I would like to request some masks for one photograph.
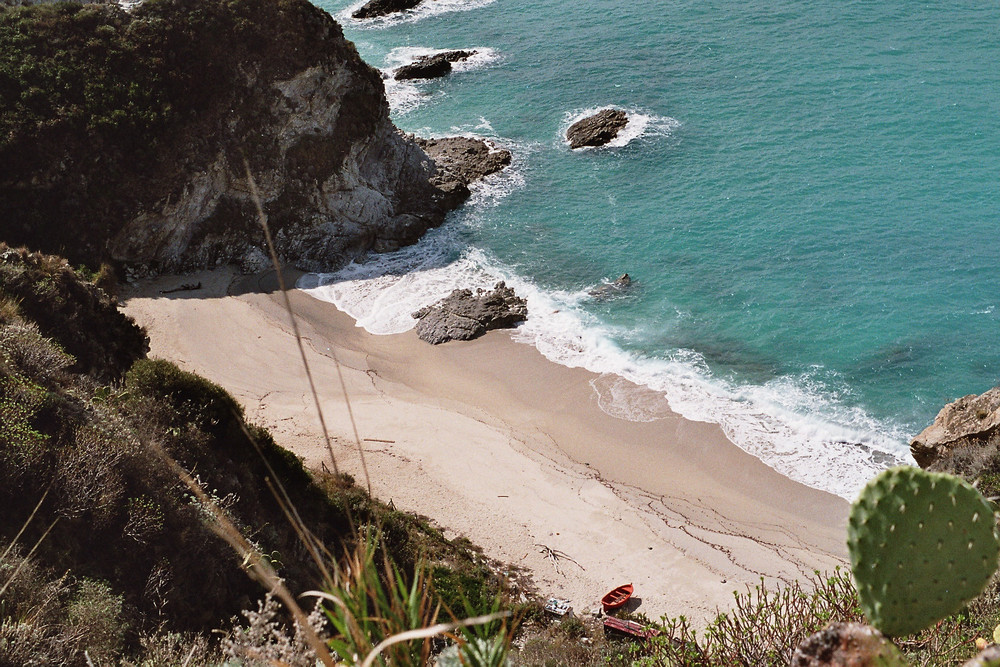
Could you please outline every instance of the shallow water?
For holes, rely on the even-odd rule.
[[[1000,278],[996,269],[1000,192],[1000,6],[994,3],[714,2],[581,3],[425,0],[427,8],[390,20],[352,21],[346,2],[317,3],[338,17],[368,63],[387,70],[436,49],[478,48],[483,54],[442,80],[387,86],[395,122],[403,129],[426,135],[466,134],[491,138],[514,152],[514,167],[480,187],[471,203],[418,245],[342,272],[316,294],[332,299],[372,332],[389,333],[413,326],[409,313],[460,286],[487,286],[502,278],[528,297],[531,317],[517,335],[556,361],[620,375],[656,390],[664,405],[611,379],[601,385],[604,409],[623,418],[652,419],[666,404],[689,417],[719,422],[736,443],[795,479],[851,498],[867,477],[888,464],[907,460],[906,441],[929,423],[945,401],[993,387],[1000,378]],[[570,152],[562,135],[573,119],[610,104],[630,111],[630,125],[614,147]],[[627,271],[637,283],[623,298],[596,300],[587,291]]]

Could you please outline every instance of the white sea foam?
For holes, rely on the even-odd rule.
[[[844,407],[832,398],[822,384],[808,377],[780,378],[760,386],[734,385],[711,375],[702,356],[690,351],[679,352],[669,359],[649,358],[626,352],[612,341],[622,335],[594,321],[592,317],[555,295],[541,294],[529,299],[529,320],[514,334],[516,339],[536,346],[550,360],[572,367],[582,367],[605,376],[623,377],[629,383],[597,387],[600,406],[610,415],[637,421],[650,421],[660,417],[663,408],[648,393],[631,388],[638,385],[660,393],[671,409],[689,419],[718,423],[733,442],[791,479],[852,499],[869,478],[889,465],[910,461],[902,431],[880,424],[861,410]],[[524,289],[517,281],[507,280],[520,292]]]
[[[394,25],[413,22],[429,17],[451,12],[467,11],[480,8],[490,4],[496,0],[425,0],[412,9],[385,16],[366,19],[354,19],[351,15],[368,1],[360,0],[341,11],[336,16],[337,20],[345,24],[349,22],[355,27],[366,29],[379,29]]]
[[[648,111],[635,108],[626,108],[628,122],[619,132],[617,136],[604,146],[611,147],[624,147],[634,140],[644,137],[668,136],[680,126],[680,121],[669,117],[656,115]],[[610,105],[566,112],[559,129],[559,140],[562,145],[570,145],[566,138],[566,132],[570,126],[579,121],[603,110],[616,107]],[[579,150],[591,150],[596,147],[585,147]]]
[[[549,360],[572,367],[582,367],[599,374],[592,382],[601,409],[614,417],[634,421],[654,421],[674,411],[690,419],[718,423],[733,442],[792,479],[852,499],[869,478],[887,466],[910,461],[900,432],[886,428],[858,409],[845,408],[829,397],[822,384],[810,377],[780,378],[759,386],[737,386],[712,377],[699,354],[684,351],[668,359],[646,358],[624,351],[612,341],[623,333],[602,324],[580,306],[589,296],[586,291],[544,290],[501,267],[482,251],[470,248],[456,255],[451,249],[457,240],[455,229],[434,230],[416,246],[350,266],[336,274],[304,277],[299,286],[318,298],[331,301],[358,321],[359,325],[376,334],[400,333],[415,326],[411,313],[446,296],[455,288],[488,288],[501,279],[527,299],[530,318],[514,334],[515,340],[536,346]]]

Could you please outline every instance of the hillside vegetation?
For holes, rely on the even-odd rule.
[[[244,152],[255,174],[278,165],[280,123],[271,117],[270,99],[279,93],[269,85],[316,66],[332,72],[349,69],[367,86],[345,105],[334,137],[322,137],[320,130],[280,167],[288,170],[288,197],[308,186],[295,181],[325,177],[344,157],[349,142],[371,133],[380,119],[379,74],[364,64],[333,18],[304,0],[149,0],[129,13],[114,4],[60,4],[0,9],[0,208],[5,214],[3,241],[65,256],[72,262],[95,265],[110,258],[112,240],[140,211],[163,208],[182,197],[192,178],[222,159],[242,171]],[[249,213],[228,198],[227,183],[205,197],[226,199],[214,204],[213,218],[197,235],[217,234],[242,221]],[[272,224],[277,235],[285,221],[278,213],[301,208],[291,201],[275,202]]]
[[[337,560],[349,551],[357,538],[369,524],[379,526],[382,552],[405,573],[423,562],[443,603],[461,610],[463,595],[476,607],[489,607],[499,584],[484,560],[466,546],[455,547],[425,521],[377,504],[345,477],[311,475],[294,455],[277,446],[265,430],[246,422],[239,404],[221,388],[166,361],[145,359],[147,344],[144,332],[118,311],[113,300],[60,258],[0,246],[0,506],[0,586],[11,583],[0,600],[0,665],[84,664],[83,651],[116,659],[141,653],[141,640],[166,631],[208,633],[254,605],[264,591],[248,577],[234,551],[212,532],[213,517],[163,462],[169,456],[195,477],[241,531],[266,556],[293,592],[317,587],[323,579],[270,489],[280,484],[315,539]]]

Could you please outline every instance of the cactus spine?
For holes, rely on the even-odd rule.
[[[992,508],[976,489],[957,477],[910,467],[898,467],[883,472],[868,483],[851,509],[848,528],[848,546],[860,603],[869,621],[886,635],[898,637],[916,632],[955,612],[981,592],[997,568],[998,545]]]

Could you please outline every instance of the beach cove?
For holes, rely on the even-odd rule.
[[[599,409],[597,387],[614,379],[552,363],[531,346],[512,342],[510,332],[494,331],[475,341],[430,347],[411,332],[382,336],[368,334],[334,306],[293,288],[289,295],[299,323],[339,468],[366,485],[338,375],[338,359],[362,443],[373,494],[401,510],[429,516],[451,536],[464,535],[491,557],[530,571],[540,595],[569,598],[578,613],[598,607],[601,595],[620,583],[633,582],[641,611],[651,617],[681,615],[702,623],[732,601],[732,591],[763,582],[770,587],[834,568],[845,561],[844,528],[848,505],[843,499],[787,479],[728,441],[718,426],[670,415],[648,422],[624,421]],[[168,359],[223,386],[243,404],[249,419],[271,430],[277,443],[302,457],[310,467],[331,466],[290,324],[273,273],[247,277],[221,269],[182,277],[163,277],[134,284],[124,296],[124,311],[149,331],[151,356]],[[201,283],[200,290],[162,293],[183,283]],[[543,546],[568,555],[556,564],[547,558]]]

